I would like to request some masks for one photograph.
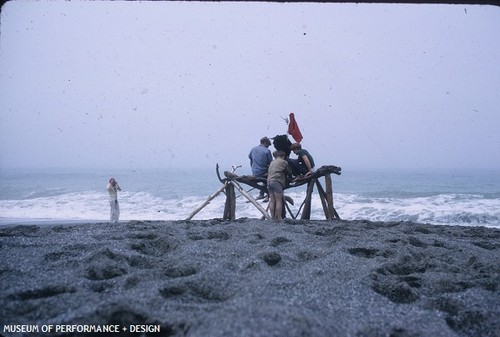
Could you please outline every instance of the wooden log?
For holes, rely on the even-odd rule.
[[[318,177],[333,173],[334,174],[340,175],[341,173],[341,168],[333,165],[324,165],[326,166],[322,166],[313,173],[312,175],[314,178],[318,178]]]
[[[341,220],[341,219],[336,210],[334,209],[336,208],[333,208],[333,212],[336,219]]]
[[[253,176],[239,176],[232,178],[232,179],[240,183],[243,183],[252,187],[259,190],[259,191],[263,193],[267,193],[267,179],[265,178],[261,178]]]
[[[331,212],[331,219],[335,219],[335,218],[340,220],[340,218],[334,207],[333,198],[332,180],[330,174],[326,174],[325,177],[326,192],[326,196],[329,212]]]
[[[272,220],[270,216],[262,206],[255,201],[237,182],[233,180],[232,180],[227,183],[234,185],[238,191],[250,201],[264,216],[266,219],[271,220]]]
[[[235,219],[236,221],[236,192],[235,194],[234,188],[230,187],[232,197],[231,198],[231,209],[230,220],[234,221]]]
[[[315,179],[311,179],[309,183],[308,184],[306,197],[303,211],[302,212],[301,219],[304,220],[308,220],[310,219],[311,209],[311,202]]]
[[[293,214],[291,209],[287,203],[285,201],[284,205],[284,209],[286,209],[291,217],[295,220],[296,218]]]
[[[292,216],[293,219],[297,219],[302,210],[303,207],[306,202],[307,198],[305,198],[299,208],[295,215],[296,216]]]
[[[328,220],[333,218],[333,214],[332,213],[328,207],[327,203],[327,199],[326,194],[319,180],[316,180],[316,184],[324,212],[326,219]]]
[[[232,172],[224,171],[224,176],[225,174],[226,179],[224,179],[218,178],[223,182],[230,180],[234,180],[238,182],[243,183],[259,190],[263,193],[267,193],[267,178],[252,176],[254,175],[247,175],[239,176],[235,174]]]
[[[200,206],[191,213],[186,220],[190,220],[202,209],[207,205],[216,197],[226,188],[226,185],[224,185],[217,191],[208,197],[206,201]]]
[[[336,166],[330,165],[325,165],[316,170],[310,175],[306,177],[303,177],[293,181],[287,186],[286,185],[285,189],[297,187],[302,185],[307,184],[313,179],[317,179],[323,176],[325,176],[329,174],[335,174],[340,175],[341,173],[341,168]]]
[[[230,184],[226,184],[225,186],[226,192],[226,199],[224,211],[223,220],[227,220],[234,221],[236,218],[235,214],[236,204],[236,198],[234,189],[234,185]]]

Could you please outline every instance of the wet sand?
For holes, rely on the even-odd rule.
[[[118,324],[122,327],[137,325],[160,327],[160,332],[140,333],[125,332],[112,335],[192,336],[500,336],[500,229],[479,227],[437,226],[404,222],[387,223],[363,221],[290,221],[274,222],[251,219],[243,219],[233,222],[217,220],[141,222],[56,225],[19,225],[0,228],[0,334],[4,336],[25,336],[86,335],[73,332],[47,333],[5,333],[5,325]]]

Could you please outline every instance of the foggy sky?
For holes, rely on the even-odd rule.
[[[491,6],[443,5],[318,4],[149,2],[63,1],[11,1],[2,6],[0,29],[0,167],[68,167],[83,168],[202,167],[213,168],[217,162],[225,169],[242,163],[245,172],[250,173],[248,153],[262,136],[272,137],[286,132],[287,126],[283,119],[293,112],[304,137],[302,144],[313,155],[317,165],[333,164],[345,168],[500,168],[500,8]]]

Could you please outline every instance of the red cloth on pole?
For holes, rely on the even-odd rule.
[[[301,143],[300,142],[303,138],[303,137],[297,123],[296,124],[294,113],[290,113],[289,116],[290,118],[288,126],[288,134],[290,134],[297,143]]]

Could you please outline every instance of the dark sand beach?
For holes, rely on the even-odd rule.
[[[0,334],[4,336],[66,336],[87,335],[79,332],[37,333],[11,333],[5,330],[5,325],[104,325],[117,324],[129,330],[110,335],[164,336],[500,336],[500,229],[478,227],[437,226],[404,222],[384,223],[364,221],[290,221],[274,222],[251,219],[243,219],[232,222],[218,220],[109,223],[58,225],[19,225],[0,228]],[[130,332],[130,325],[143,325],[141,329],[160,328],[160,332]]]

